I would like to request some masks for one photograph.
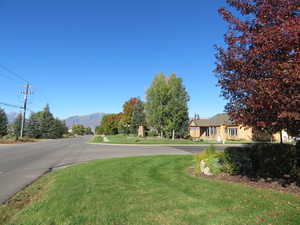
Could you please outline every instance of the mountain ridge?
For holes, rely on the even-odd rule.
[[[63,120],[66,122],[67,127],[71,128],[74,125],[82,125],[86,127],[89,127],[94,130],[100,124],[102,117],[106,114],[101,112],[97,112],[99,113],[95,113],[84,115],[77,115],[69,117]]]

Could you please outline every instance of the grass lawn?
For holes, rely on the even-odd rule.
[[[78,225],[82,224],[93,225],[148,225],[152,224],[171,225],[198,225],[202,224],[209,225],[253,225],[257,224],[264,225],[298,225],[300,220],[300,196],[280,193],[275,191],[254,189],[240,184],[235,184],[192,177],[187,174],[186,168],[192,165],[192,156],[149,156],[147,157],[136,157],[120,159],[113,159],[88,163],[47,174],[35,183],[17,195],[7,204],[0,207],[0,224],[21,225]]]
[[[175,144],[173,145],[182,144],[188,145],[191,144],[221,144],[215,141],[194,141],[186,139],[176,139],[176,140],[156,138],[141,138],[132,136],[120,135],[112,135],[110,136],[106,136],[106,138],[110,141],[106,142],[104,142],[110,144]],[[91,142],[96,143],[104,143],[103,139],[102,137],[96,136],[91,141]],[[246,144],[251,142],[243,141],[229,141],[225,143],[228,144]]]

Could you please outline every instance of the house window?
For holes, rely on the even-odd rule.
[[[217,135],[217,128],[216,127],[212,127],[211,126],[210,131],[211,136],[213,136]]]
[[[209,128],[205,128],[205,134],[206,136],[210,136],[210,132]]]
[[[190,129],[194,131],[200,130],[199,129],[199,127],[191,127]]]
[[[236,128],[228,128],[227,131],[230,137],[231,136],[238,136],[238,129]]]
[[[215,136],[217,133],[217,128],[215,127],[207,127],[209,128],[205,128],[205,135],[208,136]]]

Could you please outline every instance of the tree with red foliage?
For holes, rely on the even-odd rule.
[[[225,36],[225,41],[228,47],[225,49],[217,46],[217,66],[215,71],[218,79],[218,83],[222,91],[222,95],[230,101],[226,106],[226,110],[235,121],[242,124],[264,129],[272,133],[285,129],[291,135],[298,135],[300,131],[300,0],[227,0],[227,3],[242,15],[238,17],[234,16],[230,11],[224,8],[219,9],[219,12],[229,24],[229,29]]]
[[[132,120],[134,108],[136,104],[139,100],[138,98],[131,98],[123,104],[123,114],[121,121],[120,119],[119,127],[121,132],[126,134],[130,133],[130,128]]]

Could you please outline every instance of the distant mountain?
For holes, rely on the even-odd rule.
[[[66,119],[65,118],[66,124],[70,129],[73,125],[77,124],[82,125],[84,125],[83,126],[92,128],[93,130],[99,125],[102,118],[105,114],[106,113],[94,113],[94,114],[79,116],[73,116]]]
[[[15,112],[10,112],[8,113],[7,114],[8,122],[11,123],[15,120],[19,113]]]

